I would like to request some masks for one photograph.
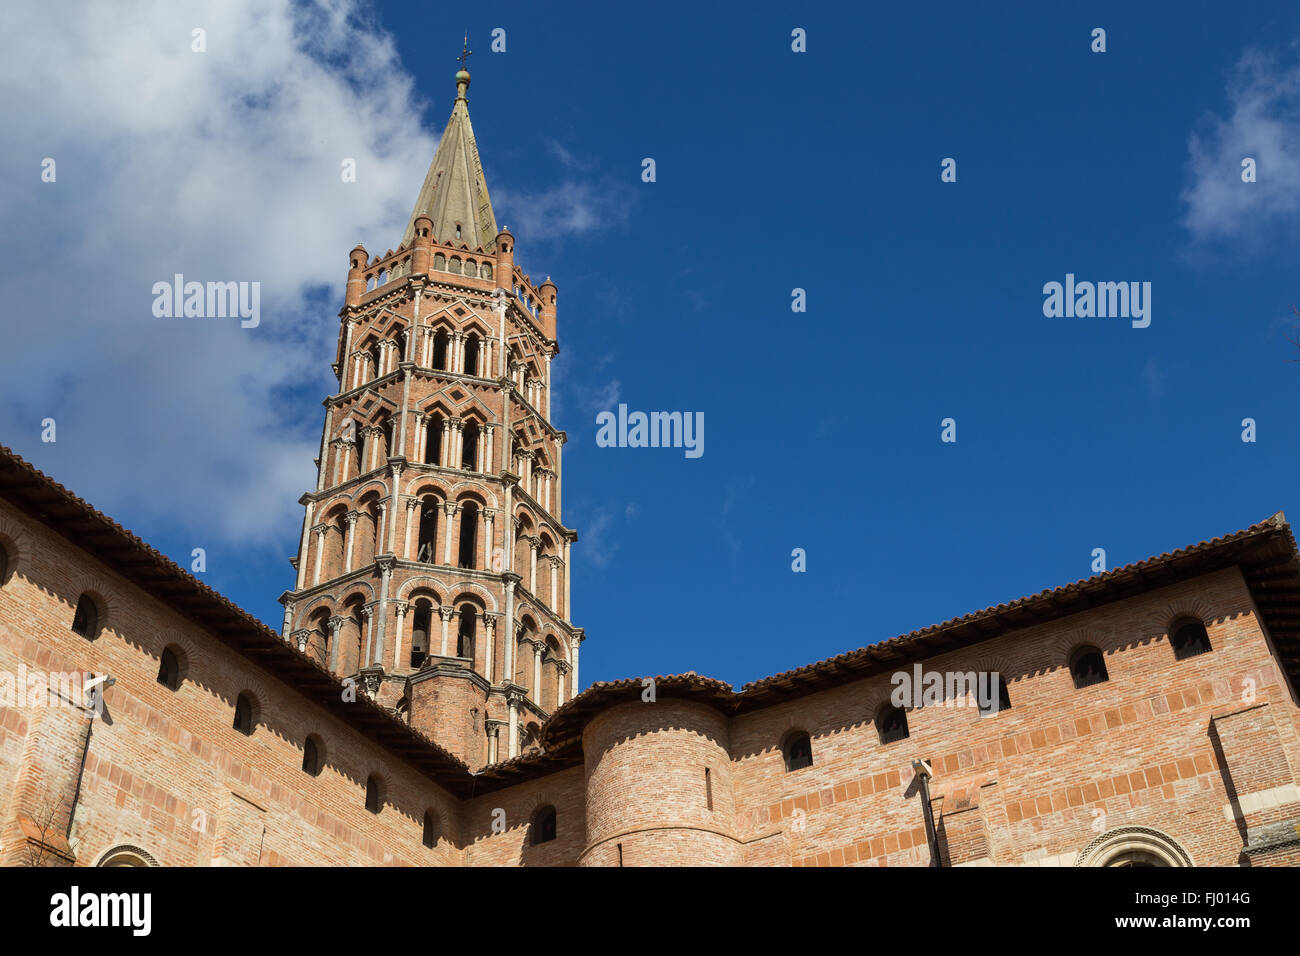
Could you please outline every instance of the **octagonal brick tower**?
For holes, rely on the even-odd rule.
[[[468,71],[454,76],[458,95],[399,247],[372,258],[361,244],[352,249],[335,365],[339,391],[327,398],[316,488],[300,498],[305,514],[294,588],[284,594],[284,637],[323,666],[400,713],[415,727],[477,769],[536,747],[538,729],[551,711],[578,692],[579,647],[585,635],[570,622],[569,549],[578,536],[561,522],[562,450],[567,437],[550,422],[551,360],[557,353],[555,283],[534,283],[514,265],[514,237],[496,224],[467,107]]]

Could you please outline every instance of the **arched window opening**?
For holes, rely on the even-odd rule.
[[[394,365],[403,361],[405,354],[404,344],[406,340],[407,332],[405,326],[400,324],[396,324],[388,330],[391,344],[390,348],[394,357]]]
[[[436,564],[437,529],[440,505],[437,499],[432,496],[425,496],[421,502],[418,535],[417,560],[423,563]]]
[[[149,853],[138,847],[129,845],[116,847],[107,852],[97,866],[102,867],[155,867],[161,864]]]
[[[477,616],[475,606],[468,604],[462,604],[459,610],[458,621],[457,650],[457,656],[473,660],[475,655],[476,620]]]
[[[162,651],[160,658],[160,666],[156,681],[174,692],[179,689],[181,681],[180,663],[177,655],[170,646]]]
[[[448,268],[450,273],[455,274],[461,274],[462,270],[462,264],[460,259],[456,257],[452,257],[449,261]]]
[[[440,828],[438,818],[434,811],[428,810],[424,815],[422,841],[423,845],[428,848],[434,848],[438,841],[440,834]]]
[[[437,465],[441,463],[442,440],[444,419],[440,414],[429,419],[427,426],[425,463]]]
[[[367,810],[373,814],[379,814],[381,810],[381,797],[379,780],[373,773],[368,777],[366,785],[365,806]]]
[[[1180,844],[1167,834],[1145,826],[1125,826],[1108,831],[1097,837],[1078,854],[1075,861],[1076,867],[1190,867],[1194,865],[1190,856]]]
[[[443,329],[439,329],[434,335],[432,367],[439,370],[445,370],[447,361],[448,339],[447,332]]]
[[[354,638],[351,642],[344,645],[344,674],[355,674],[362,665],[362,648],[365,637],[366,627],[361,602],[352,607],[351,616]]]
[[[455,229],[455,238],[458,240],[462,239],[462,228],[461,224],[457,223]]]
[[[410,656],[410,665],[414,670],[422,666],[428,655],[433,610],[431,602],[426,599],[421,599],[416,603],[413,619],[412,644]]]
[[[72,626],[73,632],[93,641],[99,636],[99,617],[97,605],[92,597],[87,594],[82,594],[79,598],[75,611]]]
[[[246,692],[241,692],[237,698],[234,716],[233,728],[246,736],[251,736],[254,729],[254,709],[252,697]]]
[[[883,709],[877,717],[877,726],[881,744],[887,744],[907,738],[909,734],[906,713],[902,708],[890,705]]]
[[[557,832],[556,812],[554,807],[548,805],[538,810],[533,819],[530,829],[530,843],[535,846],[555,840]]]
[[[472,471],[477,471],[477,462],[480,427],[476,421],[469,421],[464,430],[463,434],[461,467],[465,470]]]
[[[461,568],[471,569],[475,567],[474,563],[476,550],[477,536],[478,507],[475,502],[470,501],[465,504],[462,509],[459,546],[458,565]]]
[[[784,760],[786,772],[791,772],[811,766],[813,762],[810,736],[806,732],[798,731],[788,735],[783,747]]]
[[[388,458],[396,456],[397,452],[396,429],[396,422],[391,416],[385,415],[381,420],[380,424],[382,431],[384,445],[381,451],[381,464],[385,462]]]
[[[446,271],[446,256],[442,253],[435,253],[433,260],[433,266],[436,271]]]
[[[1094,646],[1087,645],[1079,648],[1072,654],[1069,665],[1075,688],[1080,689],[1096,684],[1108,681],[1109,677],[1102,653]]]
[[[329,622],[330,612],[328,608],[324,608],[315,612],[310,619],[310,628],[311,632],[306,650],[307,654],[320,665],[324,666],[328,658],[329,639],[330,633]]]
[[[992,716],[1011,707],[1006,681],[1000,674],[979,675],[977,682],[977,702],[980,716]],[[996,678],[996,687],[992,684]]]
[[[471,334],[467,340],[464,351],[464,370],[466,374],[479,376],[479,367],[480,342],[478,334]]]
[[[328,576],[336,576],[342,573],[345,556],[347,531],[346,510],[340,509],[335,516],[333,522],[335,546],[333,567],[328,568]]]
[[[1208,652],[1212,649],[1205,625],[1199,620],[1190,619],[1175,623],[1171,640],[1176,660],[1181,660]]]
[[[323,768],[322,749],[315,734],[307,737],[304,743],[303,754],[302,770],[312,776],[319,776]]]
[[[493,278],[492,266],[487,261],[481,264],[480,274],[481,278],[489,280]]]
[[[378,341],[372,341],[367,349],[371,364],[371,379],[378,378],[381,373],[382,350]]]
[[[5,545],[0,541],[0,586],[3,586],[7,579],[9,564],[9,557]]]

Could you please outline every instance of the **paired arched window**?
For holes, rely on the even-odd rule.
[[[460,465],[462,469],[469,471],[476,471],[478,466],[478,450],[480,434],[480,427],[477,422],[471,420],[465,425],[462,437],[462,453]]]
[[[418,533],[417,561],[424,563],[433,564],[437,563],[437,547],[438,513],[441,506],[436,498],[427,494],[422,500],[421,505]]]
[[[307,648],[307,653],[318,663],[324,666],[328,658],[330,635],[329,619],[331,614],[329,608],[321,608],[314,612],[310,619],[311,636]]]
[[[397,422],[389,415],[385,414],[379,422],[384,442],[381,453],[380,460],[381,465],[390,457],[394,457],[397,453],[397,445],[396,434]]]
[[[414,669],[418,669],[422,666],[428,655],[433,613],[432,603],[426,597],[416,600],[412,621],[412,643],[410,657],[410,666]]]
[[[467,603],[460,606],[458,617],[457,656],[464,658],[474,659],[475,654],[475,644],[477,612],[473,605]]]
[[[160,657],[160,666],[156,681],[174,692],[179,689],[181,682],[181,664],[179,654],[170,645],[162,651]]]
[[[443,329],[439,329],[434,336],[433,346],[432,367],[439,370],[446,370],[449,338],[447,332]]]
[[[783,753],[786,773],[811,766],[813,762],[810,737],[806,732],[796,731],[788,734],[783,746]]]
[[[302,770],[312,776],[319,776],[323,768],[323,747],[318,737],[311,735],[305,739],[303,753]]]
[[[534,815],[530,828],[530,843],[535,846],[555,840],[557,832],[556,811],[553,806],[548,805],[539,809]]]
[[[458,557],[458,566],[462,568],[471,569],[475,567],[475,556],[477,549],[477,528],[479,507],[476,502],[468,501],[462,506],[461,513],[460,535]]]
[[[79,598],[75,611],[72,626],[73,632],[93,641],[99,636],[99,613],[95,600],[88,594],[82,594]]]
[[[440,824],[437,816],[432,810],[428,810],[424,815],[422,841],[424,846],[431,848],[435,847],[438,841],[440,834]]]
[[[1109,678],[1103,655],[1099,649],[1091,645],[1085,645],[1075,650],[1070,658],[1069,665],[1075,688],[1080,689],[1107,681]]]
[[[887,704],[878,714],[876,720],[880,743],[887,744],[907,738],[909,734],[906,713],[903,708]]]
[[[1176,660],[1181,660],[1208,652],[1212,649],[1206,628],[1202,621],[1195,619],[1183,619],[1175,622],[1172,628],[1170,642],[1174,650]]]
[[[426,464],[440,465],[442,461],[442,440],[444,425],[444,419],[440,414],[430,418],[426,427],[425,460]]]
[[[237,698],[234,716],[233,728],[243,734],[250,736],[253,734],[255,718],[253,697],[247,692],[241,692]]]
[[[377,775],[371,774],[367,780],[366,787],[365,806],[367,810],[373,814],[379,814],[381,810],[381,800],[380,783]]]

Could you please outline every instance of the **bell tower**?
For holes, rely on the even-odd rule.
[[[538,728],[554,709],[578,692],[579,648],[585,636],[570,616],[570,547],[578,535],[562,523],[562,451],[567,437],[550,421],[551,362],[556,353],[556,286],[549,278],[537,285],[514,265],[514,236],[496,224],[468,111],[467,49],[455,77],[457,97],[399,247],[372,258],[360,243],[351,252],[334,370],[339,389],[327,399],[316,487],[301,498],[305,515],[293,589],[280,596],[285,609],[283,636],[324,668],[356,685],[476,770],[535,748]]]

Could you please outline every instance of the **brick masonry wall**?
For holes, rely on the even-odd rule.
[[[465,862],[471,866],[568,866],[577,864],[586,840],[585,806],[582,767],[576,767],[468,801],[464,811],[466,839]],[[547,805],[556,808],[556,839],[539,845],[531,845],[531,824],[536,812]]]
[[[735,836],[735,809],[731,761],[727,750],[730,734],[727,720],[707,705],[661,697],[653,702],[639,701],[617,705],[596,716],[583,733],[587,802],[587,847],[583,865],[618,865],[621,843],[624,865],[738,865],[742,860],[741,848]]]
[[[452,798],[392,753],[384,751],[47,529],[0,502],[0,535],[14,560],[0,592],[0,673],[86,671],[115,676],[86,749],[87,714],[75,708],[0,707],[0,862],[18,863],[31,846],[34,821],[47,821],[50,851],[91,865],[112,847],[134,844],[165,864],[460,865],[746,865],[926,864],[930,858],[911,760],[927,757],[934,767],[932,802],[946,864],[1069,865],[1099,834],[1127,826],[1164,832],[1201,865],[1293,865],[1300,860],[1286,833],[1299,816],[1300,714],[1269,647],[1240,573],[1228,570],[928,660],[926,672],[997,670],[1007,679],[1011,709],[983,718],[973,706],[934,705],[908,711],[909,738],[882,746],[873,721],[893,690],[888,673],[730,719],[706,705],[667,698],[616,705],[594,716],[584,733],[585,764],[463,802]],[[1206,620],[1212,651],[1177,662],[1166,635],[1172,620],[1190,613]],[[1110,681],[1075,690],[1065,662],[1080,643],[1096,644],[1105,655]],[[101,601],[103,633],[90,642],[70,630],[76,598],[84,592]],[[812,735],[813,766],[786,773],[778,745],[796,728]],[[160,652],[169,644],[181,652],[186,680],[174,693],[156,681]],[[232,729],[234,698],[243,690],[257,700],[257,731],[248,738]],[[324,740],[326,768],[318,778],[301,771],[302,743],[309,733]],[[533,846],[530,827],[539,807],[557,810],[557,839]],[[381,782],[382,813],[364,810],[365,778],[374,772]],[[440,839],[432,850],[420,842],[425,810],[435,812]],[[70,846],[58,844],[80,779]]]
[[[0,591],[0,673],[16,673],[21,665],[44,672],[83,671],[113,675],[117,683],[105,693],[105,716],[94,721],[72,836],[78,864],[91,864],[114,845],[136,844],[167,865],[200,865],[212,862],[315,865],[452,864],[460,862],[459,803],[390,753],[380,748],[56,536],[0,502],[0,534],[18,543],[15,569]],[[62,733],[29,754],[28,740],[51,716],[27,706],[0,707],[0,789],[34,809],[15,783],[36,775],[59,781],[48,790],[51,802],[67,811],[84,745],[84,715],[77,713],[77,733]],[[100,595],[105,605],[99,639],[91,641],[70,631],[77,596],[89,590]],[[175,693],[155,681],[161,652],[169,643],[183,650],[187,678]],[[258,701],[258,724],[252,737],[232,729],[235,697],[250,690]],[[316,778],[301,771],[303,741],[312,732],[323,738],[325,770]],[[421,845],[425,809],[437,812],[446,835],[433,850]],[[381,776],[384,804],[378,816],[364,808],[365,779],[371,772]],[[21,806],[11,805],[6,822],[6,856],[13,848],[9,825]]]
[[[1106,829],[1132,825],[1158,828],[1183,844],[1197,864],[1234,865],[1244,844],[1241,828],[1225,811],[1232,768],[1217,751],[1210,734],[1211,714],[1262,703],[1280,715],[1268,780],[1296,779],[1296,708],[1257,622],[1245,582],[1235,568],[931,659],[926,671],[997,670],[1007,679],[1012,708],[984,718],[972,707],[938,706],[908,711],[909,738],[882,746],[873,719],[892,689],[889,674],[740,717],[731,728],[737,799],[745,833],[780,825],[794,865],[839,863],[920,864],[929,860],[911,760],[924,757],[934,762],[933,794],[960,810],[979,792],[991,858],[998,864],[1061,862]],[[1206,620],[1212,652],[1176,662],[1166,634],[1170,621],[1189,612]],[[1076,691],[1066,663],[1074,646],[1092,642],[1104,652],[1110,681]],[[812,734],[814,766],[786,774],[777,744],[789,730],[798,728]],[[1284,771],[1277,764],[1282,749],[1290,755]]]

